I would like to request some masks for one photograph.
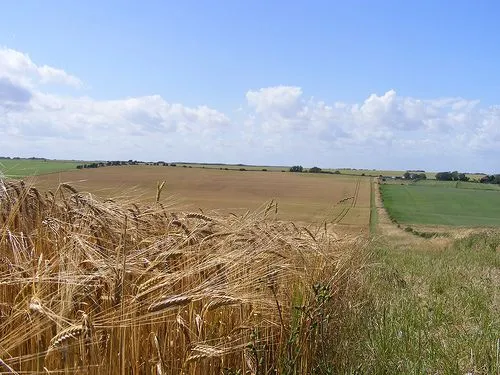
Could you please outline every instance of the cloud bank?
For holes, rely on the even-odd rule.
[[[298,86],[280,86],[251,89],[242,94],[242,109],[232,116],[204,105],[189,107],[179,103],[169,103],[159,95],[107,100],[97,100],[85,95],[87,85],[81,79],[61,69],[35,63],[27,54],[7,48],[0,48],[0,156],[43,156],[51,158],[95,159],[188,160],[195,161],[269,164],[289,164],[318,165],[323,167],[422,168],[429,170],[449,169],[493,171],[500,141],[500,106],[483,107],[479,101],[462,98],[417,98],[400,96],[392,88],[381,94],[369,94],[360,103],[326,102],[307,95]],[[56,86],[62,86],[71,91],[71,95],[58,95]]]

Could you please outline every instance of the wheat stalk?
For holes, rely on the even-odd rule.
[[[0,360],[0,365],[7,373],[14,374],[19,374],[14,369],[7,364],[1,359]]]
[[[180,296],[176,296],[165,298],[151,304],[148,308],[148,312],[155,312],[175,307],[186,305],[190,303],[194,299],[189,296],[178,295]]]
[[[204,214],[200,213],[187,213],[186,216],[188,218],[194,218],[202,220],[208,222],[212,222],[216,221],[212,218]]]
[[[59,347],[65,343],[71,340],[75,340],[83,336],[84,337],[89,338],[91,328],[88,316],[85,312],[82,316],[82,323],[78,325],[72,326],[65,329],[51,339],[50,344],[48,351],[50,351]]]
[[[65,329],[51,339],[50,345],[47,351],[50,351],[73,339],[77,339],[85,334],[85,327],[82,325],[77,325]]]
[[[156,200],[155,198],[156,203],[159,203],[160,199],[160,196],[163,189],[165,185],[166,181],[162,181],[161,183],[159,182],[158,181],[157,185]]]

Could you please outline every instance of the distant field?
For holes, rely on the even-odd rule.
[[[500,185],[496,184],[486,184],[470,182],[456,181],[448,181],[426,180],[421,180],[414,183],[416,185],[424,186],[443,187],[453,188],[460,189],[486,190],[491,190],[500,191]]]
[[[473,190],[489,190],[500,191],[500,185],[496,184],[485,184],[472,182],[456,181],[439,181],[431,179],[425,180],[412,181],[398,180],[392,180],[386,181],[386,184],[395,184],[399,185],[403,184],[407,185],[418,186],[436,187],[443,188],[466,189]]]
[[[262,170],[275,172],[279,172],[284,171],[288,172],[290,168],[289,166],[265,166],[249,165],[227,164],[210,164],[188,163],[175,163],[177,167],[182,167],[187,166],[185,167],[199,168],[210,169],[235,170],[239,171],[240,169],[244,169],[247,171],[262,171]]]
[[[19,178],[28,176],[32,176],[75,169],[77,165],[81,163],[70,161],[39,160],[21,159],[0,159],[0,172],[7,177],[14,178]]]
[[[90,170],[77,170],[36,177],[36,185],[46,189],[54,189],[59,182],[68,182],[81,191],[89,191],[104,197],[141,198],[145,200],[154,200],[157,182],[163,180],[167,181],[162,197],[167,202],[170,195],[178,205],[186,205],[192,210],[215,210],[239,213],[258,208],[271,199],[277,199],[279,203],[279,219],[309,222],[326,222],[338,225],[368,227],[370,211],[370,178],[365,178],[339,175],[295,173],[273,173],[258,171],[247,171],[173,167],[139,166],[101,167]]]
[[[445,183],[439,183],[433,186],[429,184],[425,185],[411,184],[382,184],[380,187],[385,206],[391,216],[400,223],[415,224],[449,225],[454,226],[500,226],[500,191],[464,188],[453,188]]]
[[[377,176],[381,175],[386,176],[402,176],[406,172],[404,171],[383,170],[357,169],[345,169],[339,168],[341,169],[330,169],[333,171],[337,170],[341,172],[341,174],[353,175],[357,175],[360,176],[364,174],[364,175],[369,176]]]

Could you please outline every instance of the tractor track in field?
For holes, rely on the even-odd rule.
[[[356,182],[354,194],[352,197],[346,198],[351,200],[351,204],[348,206],[343,208],[339,213],[332,221],[333,223],[338,224],[343,220],[350,210],[350,209],[354,208],[357,202],[361,183],[361,178],[358,178]]]

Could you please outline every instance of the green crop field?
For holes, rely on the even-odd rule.
[[[75,169],[77,165],[82,163],[71,161],[49,160],[23,159],[0,159],[0,175],[12,178],[22,178],[22,177],[39,175]]]
[[[451,188],[451,184],[423,185],[412,184],[408,185],[384,184],[380,186],[384,204],[390,216],[400,223],[413,224],[427,224],[461,226],[500,226],[500,192],[480,189],[460,188]]]
[[[442,188],[446,187],[450,188],[480,190],[491,190],[500,191],[500,185],[494,184],[486,184],[470,182],[458,181],[448,181],[426,180],[420,180],[412,183],[415,185],[426,186],[438,187]]]
[[[453,181],[439,181],[434,179],[420,180],[389,180],[384,181],[384,184],[401,185],[401,184],[417,186],[435,187],[444,188],[464,189],[473,190],[487,190],[500,191],[500,185],[494,184],[488,184],[475,182]]]

